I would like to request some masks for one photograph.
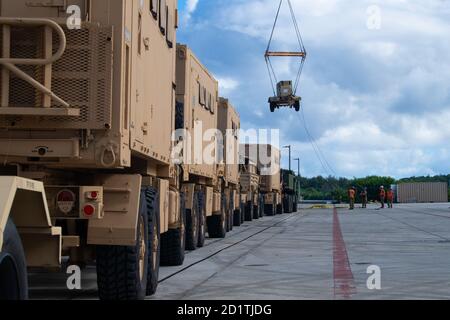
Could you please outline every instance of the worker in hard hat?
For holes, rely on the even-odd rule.
[[[394,196],[394,192],[391,187],[390,189],[389,187],[389,189],[386,194],[386,198],[388,206],[388,208],[392,209],[393,208]]]
[[[362,203],[362,207],[363,209],[367,208],[368,198],[368,193],[367,188],[366,186],[360,194],[361,199]]]
[[[381,208],[384,209],[385,207],[386,192],[384,186],[381,186],[380,189],[379,196],[381,204]]]
[[[351,187],[350,189],[349,187],[348,194],[349,200],[350,210],[354,210],[356,194],[356,189],[355,187]]]

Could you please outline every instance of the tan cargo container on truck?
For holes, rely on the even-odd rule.
[[[256,163],[252,161],[247,157],[243,156],[243,160],[240,166],[240,174],[241,178],[240,180],[241,200],[244,204],[244,216],[243,214],[244,221],[251,221],[263,217],[263,205],[261,201],[263,200],[260,194],[260,187],[261,179],[258,167]]]
[[[160,261],[169,264],[181,264],[184,257],[184,216],[179,167],[171,164],[171,134],[175,124],[175,86],[177,0],[122,1],[112,0],[74,0],[45,2],[34,0],[2,0],[0,4],[0,62],[1,72],[0,95],[0,219],[1,277],[19,280],[0,283],[15,298],[26,298],[26,267],[59,268],[63,257],[69,257],[69,263],[81,266],[96,262],[99,296],[103,299],[139,299],[156,291]]]
[[[264,199],[264,211],[265,215],[272,216],[276,214],[282,214],[283,210],[281,194],[281,182],[280,169],[281,154],[279,149],[271,145],[265,144],[246,144],[244,148],[245,150],[245,156],[249,158],[252,161],[256,163],[260,172],[260,192]]]
[[[220,196],[220,191],[217,187],[217,141],[216,137],[218,117],[218,82],[202,64],[187,45],[178,44],[177,49],[177,78],[176,101],[177,105],[176,116],[176,129],[181,131],[178,137],[180,147],[179,152],[179,158],[182,158],[183,176],[183,186],[186,196],[186,246],[187,250],[193,250],[204,245],[207,221],[216,215],[220,215],[222,211]],[[210,236],[214,236],[214,230],[209,230]]]
[[[225,214],[226,224],[226,230],[231,231],[235,225],[238,226],[237,221],[241,221],[241,199],[240,195],[239,148],[240,119],[239,115],[228,99],[220,98],[218,111],[218,123],[217,127],[222,135],[222,140],[223,150],[221,162],[218,167],[218,177],[224,197],[226,216]]]

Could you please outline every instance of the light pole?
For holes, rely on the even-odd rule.
[[[286,145],[288,146],[285,146],[282,148],[289,149],[289,171],[291,171],[291,145]]]
[[[301,183],[300,176],[301,178],[300,171],[300,158],[297,158],[293,160],[298,162],[298,171],[297,188],[296,186],[297,191],[296,192],[298,196],[299,202],[301,199]]]
[[[299,162],[298,163],[298,175],[300,178],[300,158],[296,158],[292,160]]]

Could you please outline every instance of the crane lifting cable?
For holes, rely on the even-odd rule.
[[[290,0],[284,0],[280,0],[273,27],[265,54],[265,58],[274,96],[269,98],[270,108],[271,112],[272,112],[281,107],[287,107],[294,108],[297,112],[300,111],[300,105],[301,97],[296,95],[299,86],[300,80],[307,54],[293,8]],[[298,51],[272,51],[271,48],[272,42],[282,6],[284,1],[288,3],[289,8],[299,47]],[[295,81],[278,81],[271,59],[273,57],[279,57],[296,58],[300,59],[300,62]]]

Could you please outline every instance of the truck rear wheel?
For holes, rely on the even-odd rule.
[[[234,211],[235,206],[234,199],[235,198],[231,197],[229,210],[228,211],[228,215],[229,231],[232,231],[234,228]]]
[[[226,210],[225,218],[226,222],[226,231],[227,233],[231,231],[230,220],[230,215],[229,210]]]
[[[140,300],[144,299],[147,293],[147,285],[149,269],[149,251],[151,251],[153,233],[154,229],[154,225],[156,213],[149,210],[151,199],[147,197],[147,193],[143,191],[141,194],[141,198],[137,228],[137,237],[135,246],[97,246],[97,281],[100,300]]]
[[[253,206],[251,202],[247,202],[246,206],[245,207],[245,221],[251,222],[253,219]]]
[[[154,188],[148,187],[145,192],[147,205],[147,209],[149,221],[149,247],[147,276],[147,280],[146,293],[148,297],[156,293],[159,277],[160,260],[161,246],[160,223],[160,214],[158,208],[159,208],[157,200],[157,192]]]
[[[241,226],[242,222],[241,217],[241,210],[236,210],[234,211],[233,222],[234,226],[237,227]]]
[[[283,206],[282,204],[278,204],[276,207],[276,214],[279,215],[283,214]]]
[[[207,222],[208,230],[208,234],[210,238],[222,238],[222,239],[226,237],[226,203],[225,198],[226,197],[222,196],[222,203],[221,214],[219,215],[214,215],[210,217],[208,217]]]
[[[292,213],[292,202],[289,196],[288,198],[283,201],[284,213],[286,213],[287,214]]]
[[[275,109],[276,107],[274,103],[270,103],[270,112],[274,113],[275,111]]]
[[[197,247],[200,248],[204,247],[206,235],[206,215],[204,199],[204,194],[199,192],[198,197],[198,210],[199,214],[198,221],[198,240]]]
[[[265,204],[264,207],[264,212],[266,216],[274,216],[274,206],[271,204]]]
[[[277,204],[277,214],[283,214],[283,204],[279,203],[281,204]]]
[[[0,257],[0,301],[9,300],[24,300],[28,299],[28,288],[27,269],[25,255],[21,240],[17,230],[12,220],[8,220],[4,233],[4,237],[3,248],[1,248]]]
[[[186,209],[186,250],[192,251],[196,249],[198,244],[199,232],[199,206],[198,193],[194,193],[193,209]]]
[[[184,197],[182,194],[181,198],[180,211],[180,227],[177,229],[172,229],[167,232],[161,236],[161,265],[166,266],[179,266],[183,264],[185,256],[185,250],[186,226],[185,228],[186,213]]]
[[[259,203],[259,212],[260,218],[263,218],[264,216],[264,201],[260,196]]]
[[[260,217],[259,211],[259,207],[255,205],[253,205],[253,218],[254,220],[258,220]]]

